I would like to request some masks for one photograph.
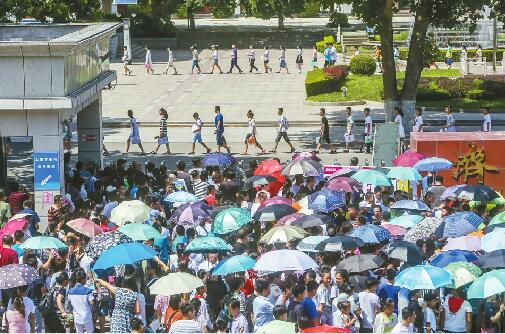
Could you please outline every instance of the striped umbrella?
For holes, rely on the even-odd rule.
[[[446,188],[443,192],[440,197],[441,199],[452,198],[457,198],[456,191],[461,188],[467,186],[464,184],[460,185],[457,185]]]
[[[431,172],[433,173],[442,170],[446,170],[451,169],[453,165],[452,162],[446,159],[437,157],[432,157],[430,158],[426,158],[419,161],[413,166],[416,169],[420,172]]]
[[[304,176],[320,176],[323,172],[323,168],[321,164],[313,160],[309,159],[310,160],[295,160],[291,162],[283,169],[281,174],[287,176],[303,175]]]
[[[366,244],[374,244],[381,243],[385,241],[391,241],[393,238],[391,234],[387,230],[382,227],[371,224],[360,226],[352,231],[350,235],[352,237],[358,238]]]
[[[462,211],[464,212],[457,212],[450,215],[444,219],[443,223],[439,226],[435,232],[435,235],[439,237],[457,237],[466,235],[477,230],[478,227],[484,220],[473,212]]]

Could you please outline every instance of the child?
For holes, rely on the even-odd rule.
[[[432,333],[437,332],[437,317],[438,313],[437,309],[438,297],[434,294],[430,293],[425,295],[424,299],[426,303],[426,307],[424,311],[424,328],[426,333]]]
[[[217,332],[215,333],[226,333],[227,329],[227,324],[225,320],[223,319],[218,319],[216,320],[216,324]]]
[[[169,68],[173,68],[174,72],[173,75],[177,75],[178,74],[174,62],[176,60],[173,54],[173,51],[169,48],[167,48],[168,54],[168,60],[166,69],[164,72],[165,75],[169,73],[168,72]]]
[[[338,311],[333,314],[333,326],[340,328],[344,328],[349,330],[351,332],[355,333],[359,331],[359,323],[358,319],[351,311],[351,305],[349,301],[338,302]]]
[[[229,314],[232,319],[230,324],[229,333],[245,333],[248,328],[248,323],[246,318],[244,314],[240,309],[241,305],[240,301],[236,299],[232,299],[232,300],[228,305]]]
[[[276,305],[273,309],[273,311],[272,312],[275,320],[287,321],[288,316],[287,318],[288,313],[287,308],[283,305]]]

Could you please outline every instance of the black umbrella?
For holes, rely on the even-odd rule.
[[[505,229],[505,222],[503,223],[495,224],[491,224],[485,227],[484,229],[484,233],[487,234],[493,232],[496,228],[501,229]]]
[[[382,253],[386,255],[390,258],[397,259],[406,262],[410,264],[421,264],[425,258],[425,255],[417,245],[413,243],[401,240],[397,240],[390,243],[384,246],[380,251]]]
[[[322,225],[326,224],[325,223],[322,218],[321,218],[317,215],[304,215],[294,221],[289,225],[294,226],[296,226],[304,229]]]
[[[360,239],[352,237],[340,235],[338,236],[332,237],[322,241],[315,248],[316,251],[325,252],[338,252],[349,249],[357,248],[363,246],[364,244]]]
[[[296,211],[292,206],[285,204],[271,204],[273,205],[266,206],[258,209],[253,216],[253,219],[257,221],[265,221],[269,222],[272,221],[276,221],[283,217],[296,212]]]
[[[270,175],[255,175],[245,180],[247,181],[245,181],[244,189],[249,189],[258,186],[264,185],[268,185],[269,183],[277,181],[277,178],[274,177]]]
[[[455,191],[455,195],[460,199],[464,199],[474,201],[488,202],[493,200],[499,197],[499,194],[491,188],[487,186],[480,184],[475,185],[470,185],[462,187]]]
[[[488,253],[486,253],[480,256],[476,263],[481,269],[496,268],[505,268],[505,250],[501,249],[500,250],[496,250]]]
[[[350,273],[359,273],[364,271],[376,269],[380,267],[384,261],[381,257],[371,254],[363,254],[359,255],[351,256],[339,262],[336,268],[339,270],[346,270]]]

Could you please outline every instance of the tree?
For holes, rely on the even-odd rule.
[[[19,21],[26,17],[31,17],[44,23],[51,18],[53,22],[67,22],[79,20],[93,20],[99,15],[100,9],[100,0],[2,0],[0,3],[0,20],[4,22],[12,20]]]
[[[278,19],[278,28],[280,29],[284,28],[284,19],[287,17],[292,17],[294,13],[296,13],[303,10],[304,6],[304,0],[245,0],[244,9],[245,7],[245,14],[249,16],[254,16],[263,19],[269,19],[276,16]]]

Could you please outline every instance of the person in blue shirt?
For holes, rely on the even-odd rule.
[[[228,154],[230,153],[230,149],[226,142],[226,140],[223,134],[224,132],[224,121],[223,116],[221,113],[220,106],[215,106],[215,114],[216,114],[214,122],[215,126],[215,130],[216,140],[218,147],[218,152],[220,152],[221,148],[222,147],[226,149]]]
[[[306,284],[307,290],[307,294],[303,301],[300,303],[303,307],[306,314],[312,323],[313,326],[318,326],[320,323],[320,314],[317,309],[316,305],[313,300],[313,298],[317,293],[319,285],[316,281],[311,280]]]
[[[324,67],[330,66],[331,64],[331,49],[329,44],[325,44],[324,49],[323,56],[324,54]]]
[[[400,291],[400,287],[394,285],[395,281],[396,271],[393,269],[387,269],[385,272],[385,277],[387,282],[379,288],[377,294],[381,302],[381,303],[385,303],[387,299],[392,299],[394,302],[394,312],[398,314],[398,295]]]
[[[185,234],[185,229],[183,225],[177,225],[176,228],[176,236],[173,241],[172,246],[172,252],[174,252],[174,254],[177,250],[177,246],[180,242],[181,243],[186,245],[188,243],[188,239],[186,235]]]
[[[270,292],[270,284],[265,280],[261,279],[257,279],[255,283],[255,288],[257,295],[253,302],[253,312],[255,321],[254,326],[254,332],[274,319],[273,312],[274,305],[269,301],[268,296]]]

